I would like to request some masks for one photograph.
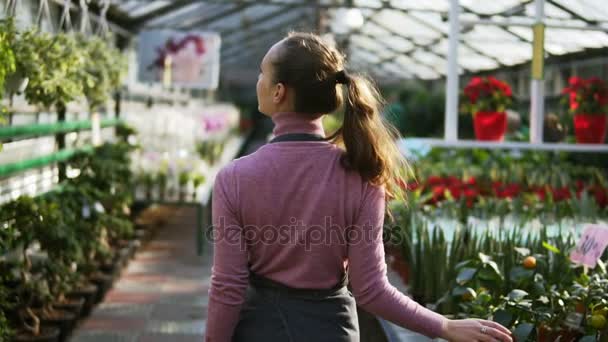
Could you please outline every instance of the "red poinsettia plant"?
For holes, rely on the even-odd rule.
[[[580,114],[593,115],[604,115],[608,113],[608,87],[604,81],[596,77],[585,79],[578,77],[571,77],[569,80],[569,86],[564,89],[562,93],[568,97],[564,100],[567,100],[569,108],[569,112],[574,115]]]
[[[464,89],[463,93],[464,97],[462,102],[464,111],[474,115],[478,112],[504,112],[513,103],[513,96],[511,88],[506,82],[499,80],[491,76],[486,77],[473,77]]]

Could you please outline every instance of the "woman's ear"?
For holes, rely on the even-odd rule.
[[[273,95],[273,103],[275,104],[279,104],[283,102],[286,98],[287,94],[287,90],[284,84],[282,83],[277,83],[274,88]]]

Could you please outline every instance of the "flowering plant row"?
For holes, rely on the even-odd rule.
[[[446,200],[456,200],[465,199],[466,204],[470,207],[481,197],[492,197],[502,199],[513,199],[517,197],[526,197],[533,196],[542,201],[560,202],[573,198],[580,199],[584,192],[588,193],[595,201],[600,208],[605,208],[608,204],[608,188],[598,184],[587,184],[581,180],[577,180],[572,186],[554,187],[550,185],[526,185],[519,183],[508,183],[478,179],[473,177],[464,180],[453,176],[432,176],[422,181],[411,181],[406,185],[408,191],[416,191],[423,195],[428,194],[425,198],[424,203],[434,205]]]

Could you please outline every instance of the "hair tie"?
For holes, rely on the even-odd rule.
[[[350,81],[350,77],[346,72],[345,70],[341,70],[337,72],[335,77],[337,85],[338,84],[348,84]]]

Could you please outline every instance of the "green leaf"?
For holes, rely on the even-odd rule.
[[[490,262],[491,260],[490,256],[489,256],[485,254],[480,252],[479,255],[478,253],[479,258],[483,264],[486,264]]]
[[[493,321],[502,325],[506,327],[510,327],[514,322],[515,318],[513,314],[511,312],[504,310],[499,310],[494,313],[493,317]]]
[[[479,271],[479,272],[477,276],[482,280],[489,281],[499,280],[501,279],[500,275],[495,272],[492,268],[484,268]]]
[[[519,289],[514,289],[508,294],[508,298],[513,301],[518,302],[525,298],[528,294],[527,292]]]
[[[561,253],[559,249],[556,247],[552,245],[545,241],[542,244],[543,247],[548,250],[552,252],[557,254]]]
[[[512,281],[517,283],[532,277],[534,274],[534,270],[529,270],[519,266],[512,268],[509,275],[509,279]]]
[[[468,282],[474,277],[477,272],[477,269],[473,268],[463,268],[459,273],[457,277],[456,282],[460,285],[464,285]]]
[[[522,323],[517,326],[513,332],[513,336],[517,342],[523,342],[528,341],[534,330],[534,325],[529,323]]]
[[[455,265],[455,269],[457,270],[463,267],[467,266],[473,262],[472,260],[466,260],[461,262],[460,262]]]

